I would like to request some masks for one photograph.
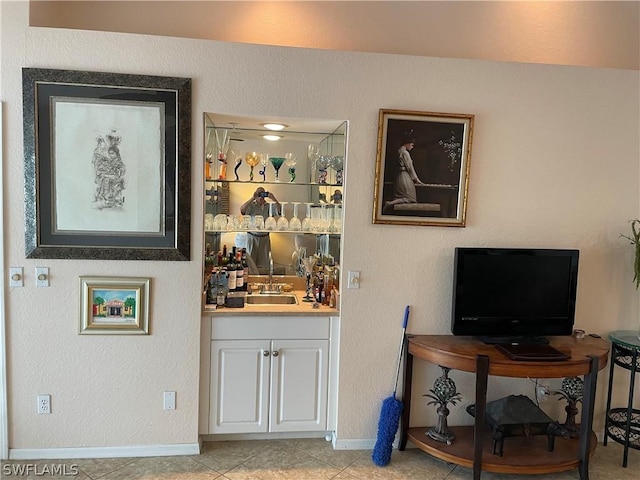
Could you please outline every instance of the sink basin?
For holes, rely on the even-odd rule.
[[[266,294],[258,294],[254,295],[247,295],[245,298],[245,303],[251,305],[292,305],[299,304],[295,295]]]

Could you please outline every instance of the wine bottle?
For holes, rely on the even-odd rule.
[[[228,282],[228,291],[233,293],[236,289],[236,270],[233,258],[231,252],[228,258],[227,268]]]
[[[243,266],[244,285],[243,289],[244,291],[248,291],[248,290],[249,268],[247,260],[247,253],[246,248],[242,248],[241,260],[242,268]]]
[[[241,255],[242,255],[241,251],[237,251],[235,260],[236,276],[236,291],[245,291],[244,278],[244,271],[241,260]]]

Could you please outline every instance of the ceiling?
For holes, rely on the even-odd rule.
[[[30,26],[36,26],[134,33],[271,45],[337,50],[500,61],[613,68],[640,70],[640,1],[337,1],[95,1],[31,0],[30,5]]]

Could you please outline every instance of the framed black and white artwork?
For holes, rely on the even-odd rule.
[[[183,78],[77,71],[23,68],[23,98],[25,158],[26,258],[151,260],[190,260],[190,211],[191,79]]]

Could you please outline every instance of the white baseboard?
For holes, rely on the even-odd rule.
[[[334,450],[370,450],[374,448],[377,439],[343,439],[341,440],[334,437],[332,442]]]
[[[290,439],[303,438],[327,438],[333,434],[330,432],[284,432],[280,433],[275,433],[233,434],[201,434],[201,441],[207,442],[224,441],[260,440]]]
[[[200,452],[200,443],[187,444],[150,445],[132,446],[96,447],[64,448],[22,449],[9,449],[9,460],[67,459],[94,458],[150,457],[159,456],[198,455]]]

